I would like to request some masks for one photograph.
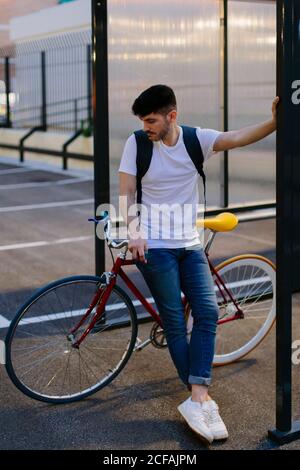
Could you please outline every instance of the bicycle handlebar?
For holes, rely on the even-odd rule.
[[[127,239],[112,239],[110,235],[111,231],[111,220],[107,211],[104,211],[104,214],[99,215],[94,218],[90,218],[87,220],[93,222],[97,225],[100,223],[102,227],[103,232],[105,236],[106,241],[109,247],[111,247],[115,249],[119,249],[128,246],[129,240]]]

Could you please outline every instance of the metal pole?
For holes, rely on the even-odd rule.
[[[224,0],[224,108],[223,112],[224,116],[224,131],[228,131],[228,1]],[[225,151],[224,154],[224,202],[223,200],[224,207],[227,207],[229,203],[229,198],[228,175],[228,151]]]
[[[42,94],[42,98],[41,119],[41,124],[45,132],[47,129],[47,112],[46,91],[46,64],[45,51],[41,51],[41,74]]]
[[[89,124],[91,124],[92,116],[92,105],[91,101],[92,95],[92,74],[91,65],[92,49],[90,44],[88,44],[87,47],[87,64],[86,62],[87,70],[87,88],[88,110],[87,108],[88,116],[88,120]]]
[[[277,114],[277,142],[276,146],[277,156],[276,164],[277,180],[276,188],[277,198],[277,211],[276,228],[277,244],[276,259],[277,265],[276,288],[277,292],[276,307],[277,314],[276,329],[276,429],[269,432],[269,436],[281,444],[300,438],[300,421],[292,422],[292,386],[291,361],[292,349],[291,345],[292,337],[292,300],[293,266],[295,257],[293,242],[295,243],[299,231],[293,230],[293,219],[300,216],[299,206],[294,205],[297,190],[297,167],[300,167],[299,160],[300,139],[298,129],[298,124],[300,116],[300,100],[297,106],[292,102],[293,86],[294,81],[300,78],[300,42],[298,26],[300,19],[300,6],[298,0],[278,0],[277,5],[277,94],[282,99]]]
[[[109,188],[109,138],[108,93],[108,68],[107,45],[107,0],[92,0],[92,42],[93,74],[93,117],[94,139],[94,184],[95,212],[100,204],[108,204],[110,199]],[[95,261],[96,275],[100,275],[105,269],[105,248],[104,241],[99,239],[95,234]]]
[[[221,94],[222,106],[221,104],[222,112],[222,123],[223,131],[228,131],[228,0],[222,0],[220,4],[220,18],[221,36],[220,40],[221,44],[221,58],[222,76],[221,80],[222,86]],[[228,151],[224,151],[220,164],[221,181],[220,188],[221,188],[220,195],[220,207],[228,207],[229,201],[228,172]]]
[[[292,13],[291,8],[287,8],[284,1],[279,9],[280,1],[278,7],[278,16],[277,20],[279,28],[284,36],[278,41],[278,71],[277,93],[281,93],[283,103],[278,114],[277,159],[277,219],[276,232],[278,249],[277,254],[277,333],[276,337],[277,357],[277,372],[276,376],[277,386],[276,409],[276,428],[282,431],[289,431],[291,427],[291,313],[292,308],[291,287],[292,281],[291,277],[292,247],[292,184],[292,152],[291,145],[293,129],[291,123],[287,126],[286,121],[289,110],[289,101],[290,95],[289,86],[291,82],[292,64],[292,57],[286,46],[292,47]]]
[[[10,106],[10,102],[9,98],[10,92],[10,68],[9,57],[5,57],[5,73],[6,93],[6,127],[10,128],[11,126]]]
[[[78,101],[76,97],[74,100],[74,132],[78,131],[77,130],[78,116],[78,105],[77,101]]]

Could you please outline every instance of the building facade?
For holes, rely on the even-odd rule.
[[[10,36],[10,23],[14,18],[30,14],[41,10],[50,7],[56,6],[58,2],[57,0],[41,0],[43,1],[29,0],[24,1],[16,0],[1,0],[0,11],[0,48],[6,47],[12,43]]]

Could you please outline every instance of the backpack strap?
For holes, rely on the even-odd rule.
[[[201,176],[203,181],[204,191],[204,216],[206,209],[206,177],[203,168],[204,158],[201,146],[199,140],[197,136],[196,128],[187,126],[181,126],[183,131],[183,139],[185,147],[198,172]]]
[[[137,186],[137,196],[136,201],[139,206],[141,202],[142,189],[141,180],[148,170],[151,162],[153,150],[153,144],[146,134],[143,130],[139,130],[134,132],[136,140],[137,148],[136,160],[137,172],[136,178]],[[140,212],[138,209],[138,216]]]

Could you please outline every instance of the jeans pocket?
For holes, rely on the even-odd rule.
[[[163,249],[149,249],[146,255],[147,263],[138,262],[139,264],[138,266],[140,270],[149,273],[157,274],[159,273],[163,274],[168,271],[172,268],[172,260],[170,260],[168,252]]]

